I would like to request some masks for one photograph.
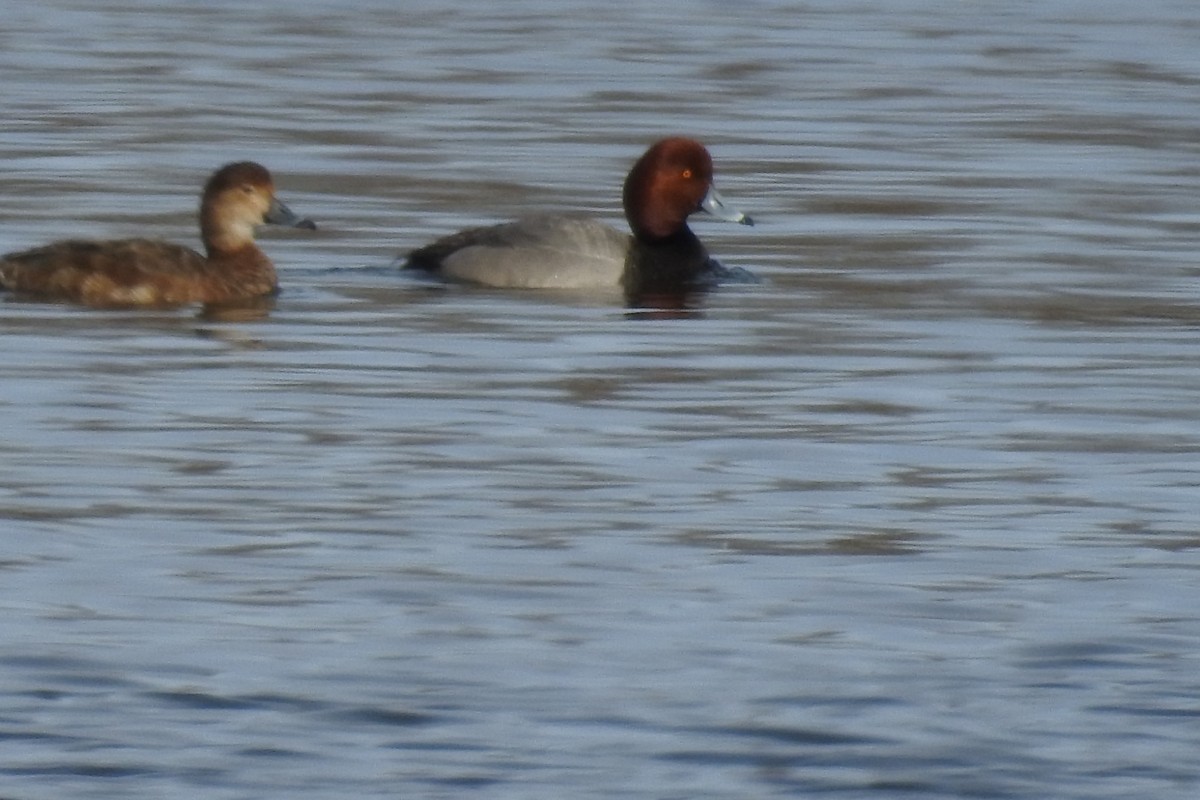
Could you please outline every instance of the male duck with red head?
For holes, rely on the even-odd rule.
[[[65,240],[37,248],[0,256],[0,286],[16,294],[35,299],[72,302],[99,308],[171,307],[196,303],[207,305],[233,304],[266,297],[279,291],[274,265],[253,241],[256,226],[265,223],[315,229],[315,223],[297,216],[275,196],[274,181],[266,168],[254,162],[236,162],[220,168],[209,179],[204,187],[199,216],[205,255],[173,243],[140,238],[117,240]]]
[[[752,226],[751,218],[727,205],[713,186],[713,161],[705,146],[690,138],[672,137],[657,141],[633,166],[623,186],[623,206],[632,237],[590,218],[574,215],[536,215],[505,224],[468,229],[443,238],[408,254],[405,268],[423,270],[451,280],[503,288],[547,288],[580,289],[620,286],[630,295],[663,287],[702,283],[720,269],[686,223],[690,214],[701,210],[725,220]]]

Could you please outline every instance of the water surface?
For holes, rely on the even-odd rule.
[[[266,320],[206,320],[194,312],[104,312],[17,302],[0,303],[0,642],[0,795],[9,800],[62,798],[635,797],[1193,798],[1200,782],[1200,683],[1197,279],[1200,21],[1190,3],[1047,3],[996,8],[946,3],[589,4],[540,0],[468,7],[436,3],[104,2],[14,7],[0,36],[0,214],[3,251],[66,236],[153,235],[193,244],[195,199],[204,176],[222,162],[253,157],[273,169],[282,196],[321,231],[263,231],[285,289]],[[400,251],[457,228],[550,208],[589,211],[617,223],[623,173],[651,140],[681,131],[711,145],[723,194],[760,220],[756,229],[696,221],[713,254],[766,280],[714,291],[693,314],[630,312],[613,296],[495,292],[409,282],[388,265]]]

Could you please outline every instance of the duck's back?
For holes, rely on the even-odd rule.
[[[194,250],[168,242],[145,239],[127,239],[106,241],[68,240],[0,257],[0,285],[15,293],[36,297],[57,298],[99,307],[150,306],[169,306],[200,302],[221,302],[231,290],[208,260]],[[274,289],[274,275],[264,275],[254,286],[238,286],[236,294],[243,296],[268,294]]]
[[[633,238],[586,216],[560,215],[537,215],[498,225],[468,229],[440,239],[409,254],[405,267],[434,272],[446,278],[500,288],[561,288],[574,289],[620,286]]]

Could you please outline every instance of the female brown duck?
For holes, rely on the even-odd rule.
[[[194,303],[209,305],[234,304],[274,294],[278,289],[275,268],[254,242],[254,228],[262,222],[314,229],[316,224],[297,216],[275,196],[273,181],[267,169],[254,162],[237,162],[222,167],[209,178],[202,195],[199,218],[206,255],[173,243],[139,238],[107,241],[67,240],[0,257],[0,286],[20,295],[39,299],[68,301],[101,308],[168,307]]]

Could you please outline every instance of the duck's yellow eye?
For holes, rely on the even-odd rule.
[[[692,169],[684,169],[682,172],[682,177],[685,179],[691,179],[693,174]]]

